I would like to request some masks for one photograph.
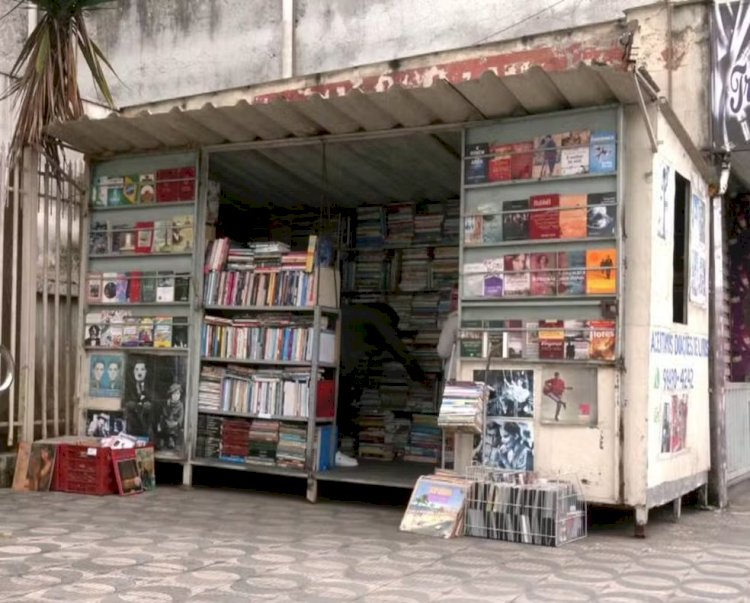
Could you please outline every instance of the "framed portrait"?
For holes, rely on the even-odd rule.
[[[89,356],[89,397],[94,398],[121,398],[123,393],[124,384],[123,371],[123,356],[120,354],[114,354],[94,353]]]

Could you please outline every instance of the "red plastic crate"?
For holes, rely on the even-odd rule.
[[[111,449],[81,445],[59,444],[56,459],[55,474],[53,480],[53,489],[59,491],[84,494],[101,495],[113,494],[118,492],[112,461]]]

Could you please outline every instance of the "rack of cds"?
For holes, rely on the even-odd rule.
[[[143,157],[129,157],[93,163],[90,200],[84,230],[81,321],[80,431],[92,436],[105,437],[124,433],[147,438],[155,444],[157,458],[184,462],[187,458],[186,438],[187,402],[191,394],[189,375],[189,353],[194,341],[191,329],[195,290],[194,245],[197,221],[197,153],[181,153]]]
[[[589,465],[600,473],[612,472],[602,481],[601,499],[608,498],[606,480],[612,479],[616,425],[615,385],[621,342],[622,189],[620,175],[622,152],[622,117],[618,107],[513,120],[465,129],[462,198],[463,234],[461,248],[459,378],[486,383],[492,388],[478,462],[503,470],[577,473],[586,482]]]

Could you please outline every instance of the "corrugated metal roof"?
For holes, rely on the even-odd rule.
[[[265,101],[248,93],[253,102],[231,95],[231,104],[207,103],[200,107],[183,109],[176,105],[166,112],[142,112],[127,116],[115,114],[103,119],[83,119],[49,126],[49,132],[86,154],[100,156],[149,150],[218,145],[232,143],[369,132],[441,124],[458,124],[482,119],[531,114],[616,103],[635,103],[638,99],[633,73],[614,68],[582,65],[570,70],[550,71],[532,65],[520,73],[500,77],[492,71],[486,71],[479,78],[462,81],[451,81],[437,77],[419,85],[388,84],[382,91],[362,92],[359,88],[343,87],[341,93],[324,97],[312,90],[309,94],[279,95],[276,100]]]

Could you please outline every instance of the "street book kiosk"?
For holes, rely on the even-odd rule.
[[[312,501],[320,479],[408,487],[439,463],[439,437],[419,449],[421,463],[363,463],[353,468],[332,467],[337,441],[334,425],[342,401],[337,392],[339,311],[348,240],[340,244],[332,267],[315,249],[253,248],[250,259],[230,248],[211,269],[212,237],[221,188],[234,191],[232,203],[243,194],[268,200],[265,206],[295,216],[290,203],[323,178],[325,192],[347,185],[336,202],[300,198],[323,214],[356,210],[382,235],[360,234],[356,238],[383,243],[382,230],[413,233],[412,221],[428,232],[442,218],[434,213],[389,212],[387,220],[369,204],[409,189],[398,202],[412,202],[434,185],[433,202],[460,199],[460,236],[455,248],[429,254],[430,278],[450,290],[449,278],[459,280],[458,381],[484,383],[487,349],[493,350],[485,381],[492,388],[479,458],[456,451],[458,473],[474,462],[502,470],[578,476],[586,501],[635,508],[638,526],[645,526],[649,510],[706,484],[709,465],[708,348],[708,290],[709,226],[707,180],[712,175],[667,103],[653,102],[647,105],[617,105],[413,130],[349,135],[343,139],[273,140],[273,148],[257,143],[218,144],[195,151],[91,157],[90,202],[83,233],[79,399],[81,432],[104,412],[108,431],[145,432],[155,442],[157,458],[183,464],[185,483],[191,483],[193,466],[238,469],[304,478]],[[266,260],[294,271],[293,281],[265,281],[265,297],[230,302],[212,287],[231,264],[251,261],[264,272]],[[266,357],[224,346],[232,328],[256,329],[282,337],[278,355]],[[298,403],[280,407],[215,407],[217,391],[246,398],[247,382],[273,396],[295,395]],[[434,316],[444,299],[438,294],[405,308]],[[439,156],[439,163],[405,178],[410,150],[421,165]],[[403,262],[412,275],[423,260],[410,248]],[[247,454],[216,458],[217,437],[220,445]],[[98,129],[98,120],[71,124],[71,141],[79,128]],[[437,430],[437,393],[433,413],[419,418]],[[456,260],[457,274],[439,273],[435,267]],[[361,190],[363,201],[339,207]],[[301,305],[299,287],[313,286]],[[238,227],[258,226],[251,217]],[[108,148],[104,133],[96,148]],[[55,131],[65,138],[67,124]],[[351,162],[336,161],[338,151]]]

